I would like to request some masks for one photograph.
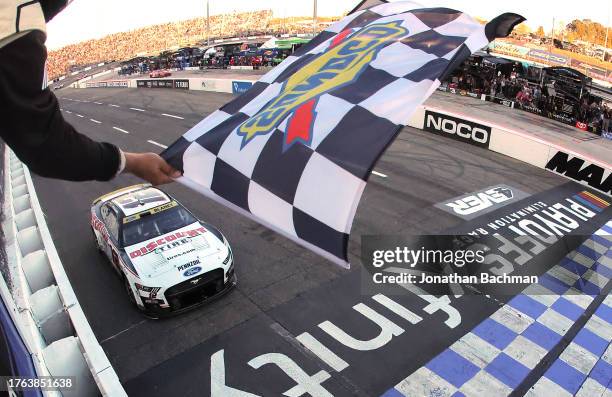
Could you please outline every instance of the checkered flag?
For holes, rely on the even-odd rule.
[[[415,9],[415,3],[402,1],[382,4],[355,12],[326,29],[265,75],[249,90],[211,114],[182,136],[162,154],[173,166],[184,172],[181,182],[201,193],[255,220],[340,265],[348,268],[347,245],[352,222],[368,177],[377,160],[407,122],[411,114],[437,87],[442,79],[472,53],[488,44],[495,37],[506,36],[523,18],[515,14],[504,14],[483,26],[465,13],[445,8]]]

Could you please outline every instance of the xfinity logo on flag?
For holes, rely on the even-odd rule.
[[[472,193],[437,204],[435,206],[445,211],[469,220],[474,218],[479,215],[487,213],[504,206],[513,201],[517,201],[530,195],[520,190],[504,185],[497,185]]]
[[[424,130],[465,142],[481,147],[488,148],[491,134],[491,128],[487,126],[439,113],[426,110],[425,117]]]
[[[298,140],[309,147],[312,139],[312,126],[316,114],[314,110],[317,100],[321,95],[348,85],[356,81],[362,73],[376,57],[380,51],[394,41],[408,35],[409,31],[402,24],[402,19],[385,23],[373,24],[355,32],[351,29],[346,29],[331,41],[326,51],[298,70],[287,80],[278,96],[253,117],[245,121],[237,130],[238,135],[243,137],[242,148],[259,135],[265,135],[274,131],[282,121],[292,114],[289,120],[284,145],[285,150]]]

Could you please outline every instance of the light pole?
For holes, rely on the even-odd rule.
[[[608,35],[609,31],[610,19],[610,9],[611,7],[609,3],[608,10],[608,16],[606,26],[606,32],[604,46],[604,50],[602,56],[602,61],[605,61],[605,56],[607,52]]]
[[[317,35],[316,34],[317,26],[317,0],[313,0],[313,36]]]
[[[552,22],[552,26],[551,37],[552,35],[551,41],[549,47],[549,52],[552,52],[552,47],[554,46],[555,28],[555,19],[553,16]]]
[[[206,5],[206,17],[207,15],[206,26],[207,43],[207,47],[210,46],[210,24],[209,5],[209,0],[207,0]]]

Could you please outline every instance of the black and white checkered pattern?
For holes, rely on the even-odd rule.
[[[353,219],[368,177],[376,161],[409,118],[411,114],[439,85],[439,80],[473,52],[485,46],[498,32],[498,26],[483,26],[466,14],[450,9],[415,9],[412,2],[396,2],[383,4],[351,14],[328,28],[263,77],[248,91],[214,112],[195,126],[162,154],[174,166],[184,171],[183,182],[209,197],[221,202],[273,229],[341,265],[347,266],[347,242]],[[387,44],[352,82],[324,93],[317,98],[310,145],[296,144],[284,149],[283,142],[290,114],[271,133],[256,136],[245,145],[237,130],[244,121],[252,117],[282,92],[284,82],[296,72],[326,52],[335,36],[347,29],[357,32],[370,24],[399,21],[409,34]],[[510,28],[521,19],[513,14],[506,14],[494,23],[505,22]]]

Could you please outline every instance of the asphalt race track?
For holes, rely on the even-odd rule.
[[[348,349],[317,326],[327,320],[357,339],[367,340],[378,334],[381,329],[353,308],[361,302],[381,313],[386,309],[361,290],[360,237],[365,234],[436,234],[465,222],[433,206],[437,203],[502,182],[532,195],[569,183],[566,179],[490,151],[406,127],[378,163],[364,193],[352,230],[350,246],[352,270],[346,271],[318,257],[277,234],[175,183],[165,188],[200,218],[220,227],[234,248],[238,285],[229,295],[207,306],[173,318],[160,321],[147,320],[130,306],[121,283],[104,259],[96,253],[89,225],[89,205],[96,196],[139,181],[135,177],[123,175],[108,183],[73,183],[34,177],[35,186],[63,264],[91,326],[130,396],[203,396],[211,394],[211,381],[218,387],[223,384],[258,395],[301,395],[306,392],[294,389],[300,370],[311,376],[325,369],[331,376],[318,379],[329,393],[340,396],[379,396],[452,343],[501,306],[501,302],[483,295],[466,295],[450,300],[461,316],[452,319],[443,311],[434,312],[415,325],[390,312],[384,314],[406,330],[381,347],[370,351]],[[126,151],[160,151],[205,116],[232,98],[230,94],[118,88],[108,89],[56,90],[65,119],[91,138],[113,142]],[[312,335],[347,364],[334,368],[303,348],[296,338],[305,331]],[[406,293],[393,299],[418,314],[428,304],[422,296]]]

